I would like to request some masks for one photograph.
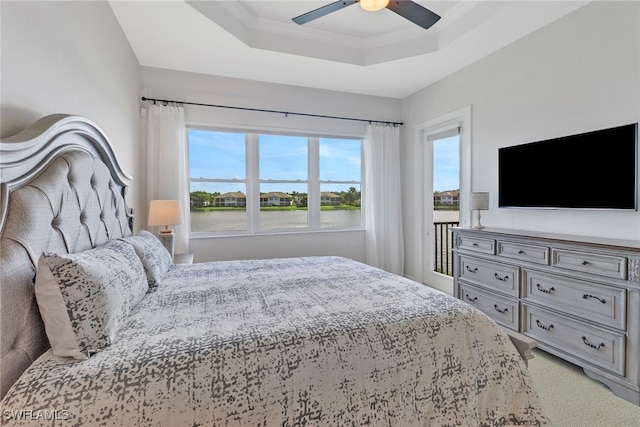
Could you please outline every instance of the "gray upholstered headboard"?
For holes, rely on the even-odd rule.
[[[109,239],[131,235],[132,213],[127,207],[124,197],[131,178],[122,171],[106,136],[94,123],[84,117],[58,114],[45,117],[17,135],[0,142],[0,176],[1,180],[0,209],[0,398],[31,363],[49,347],[34,295],[34,280],[38,258],[44,250],[68,253],[79,252],[102,244]]]

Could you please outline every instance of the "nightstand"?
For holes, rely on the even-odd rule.
[[[175,254],[174,257],[174,263],[177,264],[192,264],[194,259],[194,254],[192,253],[187,253],[185,254]]]

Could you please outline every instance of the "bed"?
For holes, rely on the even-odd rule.
[[[421,284],[345,258],[332,256],[210,262],[175,266],[148,232],[131,233],[133,214],[124,200],[131,178],[122,171],[106,136],[94,122],[80,116],[52,115],[0,144],[2,175],[0,258],[2,339],[1,358],[2,425],[235,426],[376,425],[531,425],[548,425],[524,361],[503,330],[468,304]]]

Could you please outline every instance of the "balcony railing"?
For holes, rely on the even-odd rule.
[[[453,239],[451,229],[451,227],[458,226],[460,222],[434,222],[434,261],[435,259],[434,271],[451,276],[453,275],[453,255],[452,251],[453,247]]]

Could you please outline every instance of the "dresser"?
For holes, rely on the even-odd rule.
[[[640,241],[627,241],[489,228],[481,229],[453,228],[454,260],[454,295],[479,309],[509,330],[518,332],[537,341],[539,348],[582,367],[587,375],[607,385],[617,396],[640,406]]]

